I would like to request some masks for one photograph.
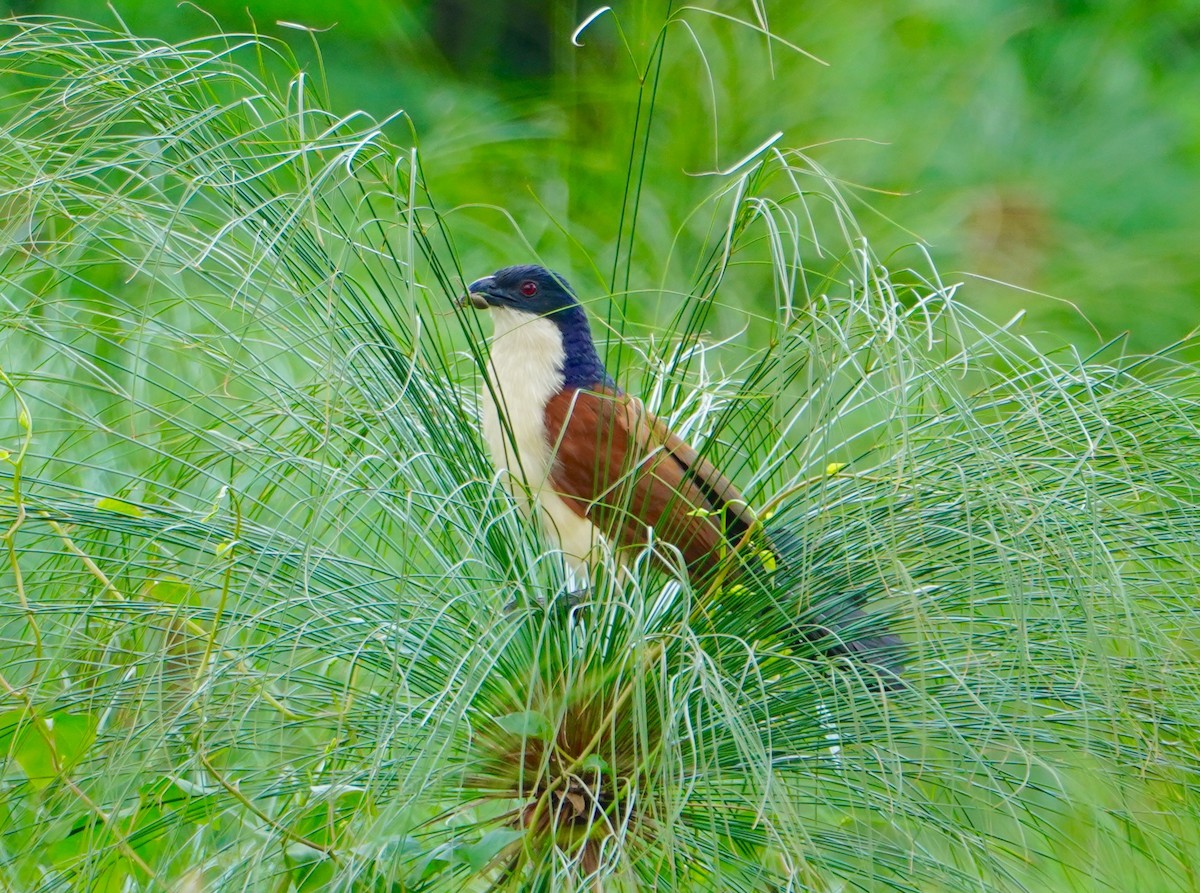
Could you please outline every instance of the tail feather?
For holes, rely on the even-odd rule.
[[[820,648],[827,655],[849,658],[870,668],[893,688],[898,684],[905,665],[906,651],[901,637],[889,628],[885,619],[856,608],[846,611],[842,610],[836,618],[826,617],[821,604],[809,608],[798,620],[796,625],[804,637]]]
[[[906,650],[902,639],[889,625],[888,618],[881,613],[864,610],[875,582],[881,589],[882,580],[863,579],[849,570],[855,565],[828,548],[818,555],[808,548],[801,534],[789,527],[775,526],[768,529],[768,538],[778,560],[774,583],[780,589],[793,593],[796,600],[796,616],[789,624],[791,635],[798,634],[828,655],[849,658],[875,673],[891,688],[898,688],[906,659]]]

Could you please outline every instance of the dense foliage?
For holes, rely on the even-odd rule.
[[[484,345],[479,319],[453,307],[466,275],[460,245],[526,232],[527,221],[443,211],[424,169],[454,160],[393,142],[370,116],[335,114],[281,43],[229,36],[175,45],[53,19],[10,24],[0,54],[5,104],[0,173],[6,225],[0,253],[3,592],[0,602],[0,878],[11,889],[664,890],[998,890],[1191,889],[1200,863],[1196,669],[1200,381],[1183,345],[1150,356],[1045,354],[1015,331],[967,309],[920,250],[878,259],[837,183],[812,158],[777,138],[703,179],[643,170],[645,123],[670,93],[653,75],[664,44],[648,49],[625,205],[596,224],[617,234],[616,262],[584,237],[574,247],[598,273],[585,292],[621,379],[730,471],[757,505],[800,533],[809,596],[858,588],[897,618],[911,656],[903,688],[890,691],[868,672],[771,634],[759,603],[731,587],[697,588],[653,562],[603,570],[580,605],[566,600],[560,565],[516,511],[479,448],[475,397]],[[652,250],[665,250],[660,282],[640,279]],[[740,299],[767,282],[768,305]]]
[[[610,287],[622,194],[635,128],[649,125],[644,181],[659,184],[644,200],[631,281],[644,288],[688,281],[707,232],[687,216],[712,186],[709,178],[682,175],[727,168],[776,132],[833,170],[872,244],[884,256],[918,238],[932,245],[946,280],[970,282],[961,299],[996,319],[1027,311],[1026,331],[1040,343],[1093,346],[1128,332],[1133,350],[1158,350],[1191,332],[1200,316],[1200,278],[1195,261],[1200,199],[1200,33],[1197,0],[1081,2],[1077,0],[861,0],[852,4],[785,0],[721,0],[694,5],[672,0],[621,0],[571,44],[572,31],[599,6],[568,0],[353,0],[205,0],[197,4],[112,0],[111,6],[133,32],[178,43],[214,31],[254,31],[287,41],[328,109],[343,114],[362,108],[381,118],[403,108],[414,124],[438,207],[454,214],[459,255],[470,269],[489,271],[532,249],[581,280],[597,265],[594,285]],[[117,22],[107,5],[90,0],[9,0],[11,8]],[[653,115],[637,114],[643,72],[658,80],[660,91]],[[766,311],[769,278],[746,279],[742,301]],[[383,128],[390,138],[407,146],[413,130],[403,119]],[[661,66],[648,64],[661,35],[667,44]],[[318,45],[296,25],[319,29]],[[273,76],[282,86],[292,74],[279,68]]]

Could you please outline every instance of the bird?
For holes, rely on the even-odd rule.
[[[538,264],[508,266],[469,284],[458,305],[488,311],[493,324],[481,397],[481,428],[487,451],[513,496],[539,523],[572,572],[586,580],[590,568],[606,548],[618,554],[645,548],[649,543],[680,557],[690,580],[700,582],[721,578],[732,585],[753,575],[747,568],[775,570],[794,588],[802,575],[785,571],[797,565],[804,539],[793,530],[767,530],[737,487],[716,466],[646,409],[641,400],[623,391],[608,372],[598,352],[585,309],[566,279]],[[828,655],[854,657],[874,666],[894,682],[904,666],[900,637],[862,611],[862,590],[812,603],[796,592],[793,626]]]

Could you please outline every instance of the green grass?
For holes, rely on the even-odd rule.
[[[0,42],[5,104],[0,173],[6,225],[2,254],[4,600],[0,600],[0,879],[11,889],[516,890],[1193,890],[1197,868],[1197,554],[1200,388],[1184,344],[1153,355],[1046,353],[962,304],[920,249],[877,258],[837,182],[806,154],[779,142],[731,173],[690,179],[654,168],[635,127],[626,200],[595,225],[616,235],[601,253],[580,237],[584,291],[623,382],[726,467],[752,500],[802,532],[806,596],[862,590],[896,619],[912,655],[905,691],[883,693],[868,671],[780,638],[770,606],[737,590],[697,589],[647,560],[626,575],[603,567],[584,605],[567,609],[560,565],[507,498],[479,446],[475,399],[485,342],[478,317],[453,308],[479,241],[536,256],[533,222],[442,206],[423,169],[454,160],[390,142],[374,119],[329,113],[313,76],[280,78],[296,66],[281,44],[234,35],[175,46],[55,20],[29,20]],[[640,126],[671,111],[671,81],[646,77]]]
[[[822,65],[746,27],[675,2],[659,81],[666,89],[655,113],[646,166],[648,181],[669,185],[670,200],[644,204],[632,279],[642,290],[691,280],[691,263],[707,246],[705,229],[686,217],[714,185],[712,178],[683,176],[726,167],[777,132],[834,171],[872,244],[883,257],[918,239],[932,246],[946,282],[968,281],[960,300],[999,319],[1025,310],[1024,331],[1042,347],[1071,343],[1085,351],[1126,333],[1132,351],[1157,351],[1193,331],[1200,307],[1194,247],[1200,235],[1193,209],[1200,201],[1200,116],[1192,99],[1200,90],[1195,0],[1159,4],[1048,2],[951,3],[917,0],[857,4],[723,0],[714,9],[756,23],[761,15],[771,31],[827,63]],[[288,42],[327,108],[343,113],[362,108],[382,117],[401,107],[413,122],[438,206],[454,219],[458,254],[471,269],[494,269],[533,249],[597,291],[609,283],[641,74],[667,12],[666,0],[625,0],[589,26],[577,48],[568,39],[589,8],[537,0],[458,5],[448,29],[445,3],[356,0],[333,9],[322,0],[204,0],[200,9],[148,0],[112,0],[117,13],[136,33],[177,43],[214,30],[256,30]],[[36,0],[37,10],[116,21],[92,0]],[[766,277],[748,281],[741,300],[763,310],[772,281]],[[407,147],[414,138],[407,119],[384,127],[389,138]],[[318,52],[310,35],[278,21],[320,28]],[[533,39],[497,27],[496,18],[515,23]],[[13,0],[8,6],[28,10],[31,0]]]

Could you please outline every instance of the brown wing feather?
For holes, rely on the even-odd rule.
[[[545,411],[547,433],[555,456],[550,478],[553,487],[573,509],[596,524],[610,539],[622,546],[646,544],[649,526],[654,528],[656,538],[680,549],[691,573],[711,571],[718,563],[727,543],[738,541],[755,520],[738,489],[708,461],[648,412],[637,399],[611,391],[576,391],[559,394],[550,400]]]

